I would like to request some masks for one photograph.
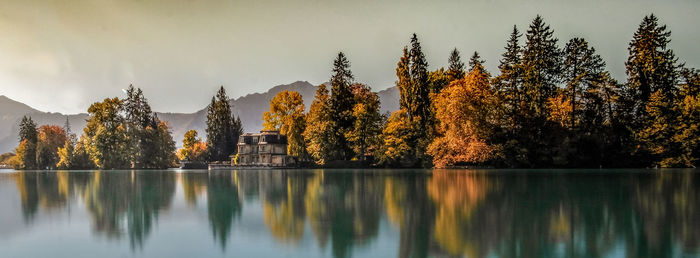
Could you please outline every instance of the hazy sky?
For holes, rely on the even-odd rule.
[[[44,111],[76,113],[85,111],[90,104],[103,98],[123,95],[121,90],[131,83],[143,89],[155,111],[193,112],[205,106],[220,85],[224,85],[231,97],[265,91],[272,86],[302,80],[317,84],[328,80],[333,59],[339,50],[348,55],[357,80],[379,90],[392,86],[395,79],[395,65],[412,32],[418,34],[432,70],[446,64],[449,51],[456,46],[466,60],[476,49],[486,60],[488,69],[494,74],[507,37],[514,24],[524,31],[532,19],[539,13],[554,30],[561,46],[572,37],[584,37],[598,50],[617,79],[624,80],[624,62],[627,56],[627,45],[643,16],[653,12],[673,31],[671,46],[680,60],[692,67],[700,67],[700,1],[696,0],[555,0],[380,1],[323,1],[309,0],[287,1],[213,1],[179,0],[145,1],[126,0],[78,1],[51,1],[3,0],[0,4],[0,93]]]

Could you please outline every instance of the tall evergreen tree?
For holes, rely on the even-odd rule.
[[[412,119],[419,118],[421,121],[421,126],[420,130],[427,130],[432,123],[431,116],[431,105],[429,95],[430,92],[428,82],[428,64],[416,34],[414,33],[411,39],[411,47],[409,52],[410,66],[410,75],[411,89],[409,93],[415,96],[408,113]]]
[[[670,41],[671,32],[667,30],[666,25],[659,25],[657,17],[653,14],[644,17],[628,47],[629,55],[626,65],[627,81],[631,96],[634,100],[633,107],[636,118],[640,122],[646,118],[646,105],[650,98],[651,94],[657,91],[661,91],[661,96],[663,101],[671,101],[675,92],[675,88],[678,78],[678,70],[677,59],[671,49],[667,46]],[[641,125],[637,123],[635,127]]]
[[[69,135],[73,132],[72,131],[71,126],[67,115],[66,118],[64,125],[62,129]]]
[[[13,167],[17,169],[37,169],[37,164],[36,160],[37,154],[38,132],[36,124],[31,117],[23,116],[19,125],[19,140],[20,144],[16,150],[16,155]]]
[[[21,142],[25,140],[27,140],[32,143],[36,144],[37,140],[38,129],[36,124],[31,117],[23,116],[23,117],[20,122],[19,127],[19,141]]]
[[[526,35],[527,41],[523,51],[522,62],[524,77],[523,89],[530,108],[534,116],[546,117],[546,108],[547,99],[554,96],[557,84],[560,80],[561,70],[561,54],[557,44],[557,40],[553,35],[553,31],[549,26],[545,24],[542,18],[538,14],[531,24]]]
[[[478,72],[485,72],[484,64],[485,62],[477,51],[475,51],[472,56],[471,56],[469,61],[470,71],[477,69],[481,70]]]
[[[392,136],[401,137],[401,141],[407,144],[409,148],[403,154],[389,155],[384,156],[401,156],[406,157],[406,153],[412,153],[413,164],[409,166],[430,166],[430,157],[425,154],[426,147],[432,140],[434,134],[435,122],[432,111],[432,105],[430,97],[431,90],[428,69],[427,71],[428,64],[419,42],[416,34],[412,34],[410,48],[405,47],[402,56],[398,62],[396,72],[398,79],[396,84],[399,89],[400,97],[400,106],[403,111],[400,115],[392,115],[387,126],[393,128],[399,124],[415,124],[414,132],[410,134],[402,134],[392,135],[396,131],[385,128],[383,133],[387,138],[391,133]],[[385,141],[384,148],[392,149],[390,141]],[[400,163],[406,165],[408,160],[402,158]],[[397,157],[393,157],[386,160],[392,160],[397,161]],[[408,122],[403,120],[408,118]]]
[[[458,48],[454,48],[450,54],[450,56],[448,60],[448,69],[447,71],[448,81],[452,81],[464,78],[465,74],[465,70],[464,64],[461,60],[460,53],[457,49]]]
[[[519,43],[519,39],[522,35],[514,24],[513,29],[507,42],[498,67],[501,74],[495,78],[493,85],[497,92],[498,97],[503,106],[504,111],[503,118],[501,123],[503,128],[507,134],[506,137],[510,139],[514,138],[515,131],[519,126],[520,122],[519,115],[520,109],[521,95],[520,91],[522,86],[523,76],[521,61],[522,49]]]
[[[508,166],[513,167],[524,163],[524,153],[519,137],[523,122],[522,109],[525,103],[522,100],[522,92],[521,94],[523,80],[522,61],[522,48],[520,45],[519,40],[522,35],[515,25],[507,41],[504,52],[498,66],[500,74],[493,79],[493,86],[495,89],[499,104],[502,110],[502,114],[499,118],[498,129],[494,134],[494,142],[501,143],[503,147],[502,151],[504,158],[503,162]]]
[[[206,130],[207,138],[207,149],[209,153],[211,161],[222,161],[229,160],[229,156],[233,154],[237,151],[236,145],[242,129],[232,114],[231,108],[224,88],[221,86],[216,95],[212,100],[207,110],[207,126]]]
[[[334,137],[336,141],[334,145],[339,151],[339,156],[331,158],[339,160],[348,160],[352,158],[353,154],[345,135],[352,127],[354,122],[352,113],[354,104],[354,98],[350,87],[354,79],[350,68],[350,64],[343,52],[339,52],[337,57],[334,61],[333,74],[330,80],[331,87],[330,106],[331,116],[336,127],[334,130],[338,137]]]
[[[581,38],[572,38],[566,45],[564,50],[563,77],[566,84],[566,95],[571,104],[571,111],[569,127],[574,129],[581,119],[584,94],[596,84],[602,83],[604,78],[603,75],[605,64],[600,55],[596,54],[594,47],[589,47],[587,42]]]
[[[526,160],[529,166],[542,166],[551,164],[551,148],[546,148],[547,145],[557,141],[553,134],[552,124],[548,123],[549,115],[550,100],[557,94],[557,85],[560,81],[562,64],[561,53],[557,45],[557,40],[553,35],[553,30],[544,22],[539,14],[531,23],[526,34],[527,40],[522,55],[522,67],[523,77],[521,106],[523,107],[523,122],[521,133],[521,143],[528,152]]]
[[[651,160],[653,166],[676,166],[680,164],[689,162],[677,158],[686,153],[682,144],[677,144],[673,139],[676,135],[676,125],[685,122],[676,120],[681,117],[677,112],[689,111],[693,109],[676,108],[680,105],[678,85],[680,75],[680,66],[672,50],[668,48],[671,32],[667,30],[666,25],[660,25],[656,16],[652,14],[644,17],[628,47],[629,55],[626,65],[628,95],[632,100],[630,104],[634,115],[630,125],[638,146],[634,153],[638,160]]]
[[[136,88],[132,85],[128,86],[126,99],[124,99],[122,107],[124,111],[126,128],[129,141],[129,154],[133,168],[145,168],[145,164],[156,157],[152,156],[158,146],[152,143],[153,129],[157,128],[157,122],[153,119],[153,115],[150,107],[140,88]]]

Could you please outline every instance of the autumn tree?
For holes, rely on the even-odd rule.
[[[72,133],[67,119],[64,126],[67,136],[63,146],[58,148],[57,153],[58,157],[58,161],[55,168],[62,169],[91,169],[95,167],[94,162],[90,158],[85,147],[85,136],[81,136],[79,140],[76,135]]]
[[[634,106],[634,111],[638,119],[644,119],[646,115],[646,105],[654,92],[660,91],[659,96],[664,98],[669,101],[675,92],[675,87],[678,79],[677,66],[677,59],[671,49],[667,46],[670,41],[671,32],[667,30],[666,26],[658,24],[658,18],[653,14],[644,17],[628,46],[629,56],[626,62],[627,83],[632,97],[635,101]]]
[[[432,137],[434,130],[434,122],[432,111],[432,106],[430,98],[430,80],[429,82],[428,64],[416,34],[411,37],[410,49],[404,46],[403,55],[397,64],[396,74],[397,76],[396,86],[398,87],[400,95],[400,108],[404,110],[404,114],[393,116],[395,119],[390,118],[387,126],[393,122],[392,127],[404,125],[406,121],[402,121],[405,115],[409,119],[408,124],[414,125],[414,133],[402,135],[397,135],[397,137],[403,137],[402,142],[406,142],[414,155],[414,162],[412,166],[430,166],[430,156],[424,154],[428,144],[432,141]],[[398,160],[393,157],[388,160]],[[385,149],[393,147],[385,146]],[[395,130],[389,130],[390,133]]]
[[[628,47],[629,55],[626,65],[628,95],[632,98],[632,111],[634,115],[630,125],[637,141],[639,143],[635,153],[639,159],[651,159],[653,164],[663,166],[671,164],[660,164],[664,160],[677,156],[678,149],[672,144],[672,138],[674,134],[674,122],[677,117],[673,103],[677,101],[678,91],[679,66],[673,52],[668,46],[670,39],[671,32],[667,30],[666,25],[660,25],[656,16],[652,14],[644,17]]]
[[[66,142],[67,136],[65,131],[61,127],[53,125],[42,125],[38,130],[38,138],[36,160],[37,168],[46,169],[55,169],[59,159],[57,151]]]
[[[428,146],[428,153],[433,156],[433,161],[436,167],[443,167],[458,164],[483,164],[494,158],[498,150],[498,146],[493,145],[490,141],[496,124],[495,115],[497,101],[496,96],[490,85],[490,76],[483,67],[482,62],[476,53],[469,64],[473,67],[465,78],[453,83],[441,92],[435,100],[436,117],[439,122],[437,129],[439,136]]]
[[[307,156],[303,134],[306,126],[304,113],[305,109],[302,97],[298,92],[285,90],[275,95],[270,102],[270,109],[263,114],[263,126],[264,130],[279,130],[281,134],[286,135],[288,143],[287,150],[288,155],[296,157],[300,159],[305,160]]]
[[[698,162],[700,159],[700,149],[697,147],[700,146],[700,73],[695,69],[683,69],[681,73],[682,81],[677,99],[675,103],[674,110],[676,117],[675,121],[672,125],[674,128],[674,133],[671,139],[675,151],[674,155],[665,158],[659,163],[663,166],[672,167],[698,167]]]
[[[330,96],[325,84],[320,84],[316,91],[315,97],[305,118],[306,127],[303,133],[303,137],[305,141],[306,150],[309,154],[315,163],[322,165],[331,160],[331,158],[337,156],[334,152],[337,151],[333,146],[334,139],[337,135],[332,131],[335,126],[335,121],[331,119],[330,104]]]
[[[451,52],[448,61],[448,67],[446,71],[443,67],[429,73],[428,78],[430,91],[431,96],[437,94],[451,82],[456,80],[461,79],[465,76],[465,66],[461,59],[460,53],[455,47]]]
[[[36,159],[36,155],[38,136],[37,126],[31,117],[23,116],[19,125],[19,145],[15,151],[16,155],[10,160],[11,166],[16,169],[37,169]]]
[[[357,159],[365,161],[367,156],[373,156],[372,153],[378,148],[379,142],[379,136],[381,133],[383,117],[379,112],[380,103],[378,95],[372,91],[369,87],[363,84],[355,84],[351,86],[355,101],[355,105],[353,109],[354,123],[352,129],[344,135],[349,141]]]
[[[198,134],[196,130],[188,130],[184,135],[183,144],[183,148],[178,151],[178,157],[180,160],[195,161],[206,161],[206,143],[202,141]]]
[[[228,160],[229,156],[233,154],[237,151],[236,145],[242,129],[241,125],[233,115],[231,109],[225,90],[222,85],[214,98],[213,96],[207,111],[206,133],[207,135],[207,148],[209,155],[209,160],[214,161],[221,161]]]
[[[127,131],[124,125],[124,119],[120,114],[123,102],[117,98],[108,98],[101,102],[93,103],[88,110],[89,117],[84,132],[86,139],[88,152],[91,158],[98,168],[105,169],[126,168],[130,167],[129,142]]]
[[[417,122],[411,120],[406,109],[401,109],[392,113],[383,129],[381,134],[382,144],[376,155],[378,158],[378,164],[385,166],[395,166],[410,167],[416,165],[416,158],[414,144],[417,133],[415,129],[418,125]]]
[[[25,139],[25,140],[21,141],[18,146],[15,150],[15,156],[10,159],[9,163],[14,169],[21,170],[27,170],[36,169],[36,145]]]
[[[442,67],[428,73],[428,78],[430,91],[429,96],[433,97],[436,95],[451,82],[450,77],[447,73],[443,67]]]

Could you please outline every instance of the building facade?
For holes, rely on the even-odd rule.
[[[236,157],[233,155],[231,164],[235,164],[241,166],[269,166],[276,167],[287,166],[293,163],[293,158],[287,155],[287,138],[278,131],[264,130],[259,133],[245,133],[239,137],[238,148],[238,162],[235,161]]]

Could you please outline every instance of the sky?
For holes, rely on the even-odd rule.
[[[394,85],[396,64],[412,33],[417,33],[432,70],[446,65],[449,53],[455,47],[460,50],[465,62],[474,51],[479,51],[491,74],[497,74],[498,61],[514,24],[523,32],[535,16],[540,14],[553,29],[561,47],[572,37],[584,37],[601,54],[613,76],[623,82],[625,78],[624,67],[629,41],[644,16],[653,13],[673,32],[670,46],[686,66],[700,68],[700,14],[700,0],[477,0],[449,1],[289,0],[285,1],[113,0],[37,0],[3,0],[0,6],[0,94],[27,104],[42,111],[73,113],[85,112],[91,103],[108,97],[123,96],[122,90],[130,84],[142,88],[153,109],[160,112],[194,112],[206,106],[220,85],[224,85],[230,97],[239,97],[250,93],[263,92],[274,86],[301,80],[317,84],[330,80],[333,58],[342,50],[348,57],[356,79],[379,91]]]

